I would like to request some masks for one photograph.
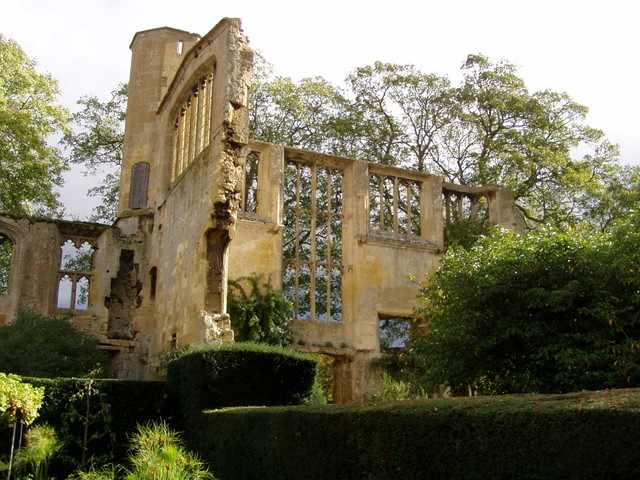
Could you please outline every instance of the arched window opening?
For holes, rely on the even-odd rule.
[[[8,294],[9,288],[9,280],[11,269],[11,265],[13,250],[13,243],[9,237],[0,231],[0,295],[4,295]]]
[[[139,162],[134,164],[132,168],[129,204],[129,209],[138,209],[147,207],[148,195],[148,187],[150,168],[149,162]]]
[[[56,303],[56,308],[84,311],[89,308],[89,296],[94,248],[88,240],[74,238],[76,239],[67,239],[62,242],[60,249],[60,259],[57,288]]]

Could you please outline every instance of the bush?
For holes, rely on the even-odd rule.
[[[269,405],[292,405],[302,403],[312,392],[316,376],[317,360],[311,356],[281,347],[249,343],[236,343],[217,346],[207,345],[187,349],[168,363],[167,376],[167,388],[170,396],[178,400],[184,416],[194,418],[203,410],[230,406]]]
[[[510,232],[499,232],[479,241],[472,249],[452,248],[442,260],[440,269],[428,278],[429,284],[420,293],[426,307],[418,312],[423,321],[414,338],[411,354],[424,371],[420,379],[427,387],[433,388],[446,383],[459,392],[468,388],[481,393],[528,392],[564,392],[640,385],[640,317],[637,313],[640,302],[640,229],[635,221],[618,226],[612,234],[584,235],[546,231],[520,236]]]
[[[539,480],[548,479],[581,480],[595,478],[633,479],[640,475],[637,453],[640,448],[640,390],[621,390],[552,396],[528,395],[442,399],[379,405],[330,405],[326,406],[229,409],[206,413],[200,420],[201,439],[197,450],[210,465],[215,475],[226,480],[326,480],[453,480]]]
[[[97,369],[103,368],[106,360],[105,353],[97,348],[98,340],[94,337],[77,329],[67,319],[44,316],[27,309],[19,312],[15,321],[0,328],[0,371],[19,375],[44,378],[84,376]]]
[[[235,281],[229,281],[229,286],[227,300],[229,313],[236,341],[245,342],[256,342],[284,346],[290,345],[292,340],[292,334],[288,327],[288,323],[293,319],[293,307],[290,301],[285,298],[281,292],[274,289],[270,281],[265,283],[261,287],[257,276],[253,274],[252,276],[241,278]],[[242,285],[243,281],[250,285],[249,294]]]

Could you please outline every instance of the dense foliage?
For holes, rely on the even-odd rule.
[[[203,438],[197,449],[218,477],[231,480],[279,480],[285,478],[300,480],[389,480],[393,479],[418,480],[554,479],[579,480],[603,477],[623,479],[637,478],[640,472],[637,454],[640,443],[637,431],[640,426],[640,390],[589,392],[555,396],[527,395],[440,399],[412,402],[360,405],[231,409],[205,413],[199,425]]]
[[[129,437],[134,431],[137,424],[168,419],[172,414],[166,405],[165,382],[134,381],[107,379],[76,379],[66,378],[46,379],[28,378],[27,381],[44,391],[44,398],[37,424],[47,424],[54,428],[63,445],[53,460],[51,467],[58,478],[62,478],[78,468],[97,462],[123,461],[127,453]]]
[[[640,230],[638,218],[634,216],[608,233],[599,235],[583,235],[576,231],[565,233],[549,230],[521,236],[511,232],[497,231],[490,237],[482,239],[471,249],[451,248],[442,260],[441,268],[428,278],[428,284],[420,293],[426,307],[420,310],[410,356],[424,369],[420,383],[432,388],[446,383],[456,391],[465,391],[468,387],[480,393],[523,392],[560,392],[640,385]]]
[[[64,133],[68,129],[69,116],[68,111],[56,102],[59,91],[57,81],[48,74],[41,74],[36,71],[36,62],[29,58],[15,41],[0,35],[0,212],[20,215],[45,211],[50,212],[58,206],[55,188],[62,185],[62,174],[68,167],[60,150],[47,142],[52,135]]]
[[[261,287],[259,278],[255,275],[229,282],[229,287],[227,297],[228,310],[235,335],[235,340],[243,342],[255,342],[273,345],[287,346],[291,344],[292,334],[288,327],[288,323],[292,320],[293,310],[291,302],[284,297],[281,291],[275,290],[270,281],[264,282]],[[250,289],[249,294],[245,288],[246,283]]]
[[[122,162],[122,153],[124,138],[124,127],[126,111],[128,88],[127,84],[120,84],[111,94],[111,99],[105,102],[94,96],[83,97],[77,102],[83,109],[73,114],[72,121],[75,131],[66,133],[62,143],[70,149],[70,162],[85,165],[85,175],[99,175],[101,179],[101,184],[90,189],[88,195],[102,197],[102,204],[96,207],[94,220],[113,221],[117,215],[120,169]]]
[[[44,389],[23,382],[19,376],[0,372],[0,425],[4,426],[8,425],[12,425],[20,421],[28,425],[32,423],[39,415],[39,410],[42,405],[44,396]]]
[[[269,69],[259,64],[251,99],[251,134],[254,138],[379,163],[401,166],[444,176],[447,181],[468,185],[499,184],[513,189],[518,206],[530,227],[546,222],[557,225],[576,225],[587,220],[600,228],[628,208],[628,193],[637,191],[638,168],[620,166],[618,147],[607,141],[602,132],[585,124],[588,108],[575,102],[568,94],[549,91],[530,92],[514,65],[506,61],[494,61],[481,55],[469,55],[462,65],[462,81],[455,86],[447,77],[425,73],[413,66],[378,62],[355,70],[347,76],[345,88],[336,88],[321,77],[303,79],[297,83],[288,78],[271,76]]]
[[[234,343],[236,344],[206,345],[187,348],[168,363],[167,376],[167,390],[178,404],[183,418],[194,421],[202,410],[230,406],[263,405],[283,405],[300,404],[312,393],[317,371],[317,360],[313,357],[287,348],[251,343]]]
[[[101,369],[106,359],[105,353],[97,348],[98,340],[94,337],[77,329],[66,319],[41,315],[29,310],[21,310],[13,323],[0,327],[0,371],[8,372],[20,375],[42,377],[84,376],[97,369]]]

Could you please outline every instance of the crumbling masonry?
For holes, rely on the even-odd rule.
[[[152,379],[158,376],[159,355],[168,350],[199,342],[233,341],[232,322],[226,314],[226,281],[256,273],[283,291],[295,306],[294,348],[334,356],[334,400],[341,402],[363,399],[376,383],[379,374],[370,363],[387,348],[401,345],[403,339],[388,332],[387,325],[402,325],[416,306],[416,286],[409,277],[435,271],[444,246],[443,225],[455,218],[486,216],[491,223],[518,230],[518,217],[510,191],[499,187],[472,188],[444,183],[442,177],[248,140],[248,104],[253,56],[238,19],[224,19],[204,36],[165,27],[137,33],[131,45],[132,59],[118,219],[112,226],[85,223],[0,217],[0,325],[11,321],[21,307],[29,306],[44,314],[71,314],[74,323],[98,337],[102,348],[111,352],[111,372],[119,378]]]

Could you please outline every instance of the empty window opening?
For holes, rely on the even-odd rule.
[[[257,213],[258,199],[258,183],[259,153],[251,151],[246,157],[244,173],[242,185],[242,192],[240,210],[249,213]]]
[[[177,44],[177,54],[181,55],[183,53],[184,43],[183,41],[178,41]]]
[[[208,147],[210,134],[212,104],[213,100],[213,73],[211,72],[200,77],[192,86],[182,104],[174,120],[173,129],[172,181],[176,180],[185,169]]]
[[[228,231],[223,229],[211,229],[206,233],[207,257],[207,266],[206,281],[207,286],[205,304],[207,311],[214,313],[223,313],[226,309],[226,285],[224,273],[225,257],[228,245],[230,240]]]
[[[1,232],[0,233],[0,295],[7,295],[9,288],[9,280],[11,268],[11,263],[13,251],[13,243],[9,237]]]
[[[288,160],[285,170],[285,194],[283,252],[284,261],[283,280],[283,293],[294,305],[295,318],[299,320],[333,321],[338,322],[342,321],[342,286],[343,282],[342,229],[343,210],[342,197],[344,175],[342,171],[313,163],[309,164]]]
[[[147,207],[148,195],[148,187],[150,168],[149,162],[139,162],[134,164],[132,168],[129,204],[129,209],[138,209]]]
[[[152,267],[149,274],[150,284],[150,297],[153,301],[154,300],[156,295],[157,281],[157,267]]]
[[[88,240],[78,239],[67,239],[61,245],[56,297],[56,308],[62,309],[81,310],[87,310],[89,307],[89,298],[92,264],[93,254],[95,250]]]
[[[370,178],[369,197],[369,212],[370,226],[372,230],[404,235],[421,236],[421,208],[420,201],[422,184],[418,181],[388,175],[372,174]]]
[[[399,317],[379,315],[379,341],[381,352],[385,352],[389,353],[406,348],[407,344],[410,340],[411,324],[410,318],[404,317]]]
[[[444,207],[443,212],[445,225],[454,223],[465,220],[479,220],[488,219],[489,215],[489,200],[485,194],[480,195],[463,192],[459,192],[448,190],[443,190],[443,201]]]

